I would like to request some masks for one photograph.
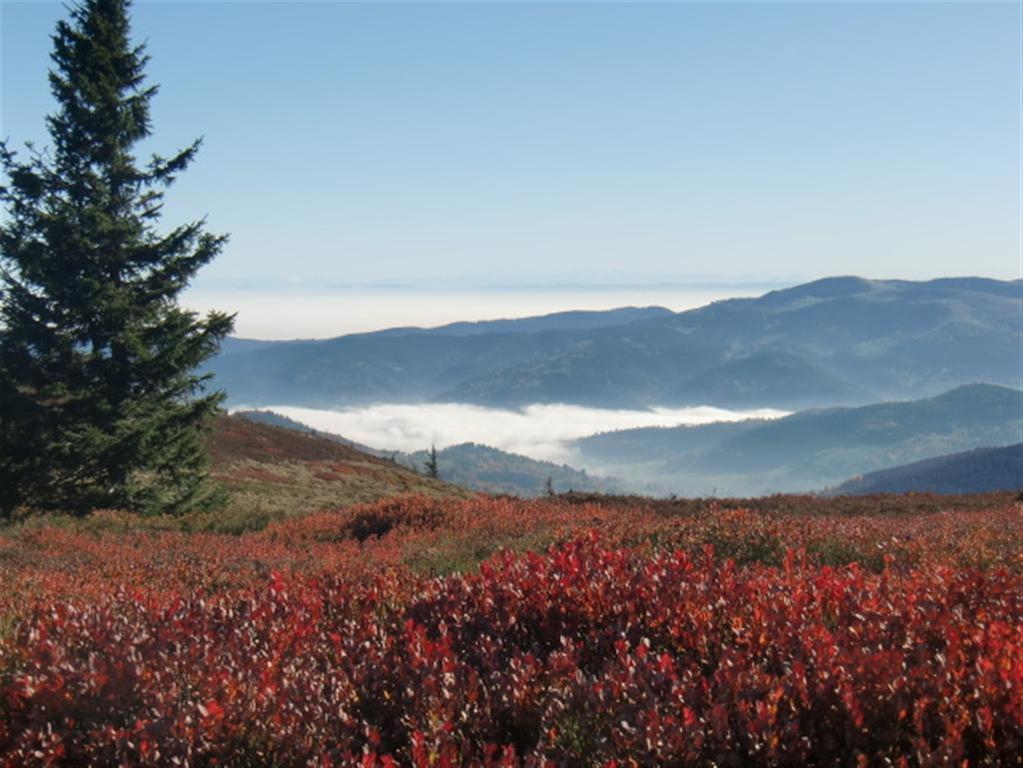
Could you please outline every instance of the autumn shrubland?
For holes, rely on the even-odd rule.
[[[337,442],[292,430],[254,422],[238,417],[221,417],[215,422],[207,442],[213,477],[230,492],[226,506],[213,512],[185,515],[174,522],[175,526],[188,530],[235,533],[262,528],[268,523],[317,511],[373,501],[397,495],[420,494],[428,496],[465,498],[472,495],[457,486],[431,479],[388,460],[379,458]]]
[[[699,466],[713,475],[763,472],[773,482],[785,467],[838,467],[883,435],[901,451],[1018,436],[1019,392],[973,381],[1017,382],[1018,286],[970,278],[921,284],[841,277],[739,301],[588,331],[579,316],[563,329],[543,327],[542,347],[522,343],[525,333],[387,332],[367,357],[367,337],[265,346],[263,355],[224,354],[235,315],[214,309],[201,316],[177,303],[196,273],[227,245],[227,236],[206,231],[206,219],[163,223],[164,194],[198,154],[200,139],[165,155],[153,154],[146,46],[132,41],[129,0],[81,0],[56,24],[49,76],[54,110],[45,120],[51,145],[20,154],[0,141],[0,716],[0,766],[151,766],[263,768],[351,766],[1012,766],[1023,756],[1023,507],[1014,495],[691,500],[565,495],[532,501],[472,494],[439,480],[434,449],[430,478],[336,442],[222,416],[226,388],[235,402],[285,392],[284,402],[448,401],[509,406],[576,401],[616,408],[654,402],[843,403],[874,389],[906,394],[948,383],[959,388],[914,405],[838,410],[757,425],[693,456],[652,455],[667,473]],[[691,445],[689,430],[656,435]],[[775,345],[799,339],[800,355]],[[984,414],[979,424],[955,414]]]
[[[175,531],[237,534],[261,529],[274,522],[315,512],[416,493],[427,497],[468,498],[473,494],[453,484],[437,481],[397,464],[328,439],[230,416],[221,416],[213,420],[205,441],[212,478],[226,494],[226,503],[214,510],[203,510],[172,516],[124,514],[113,512],[76,516],[61,514],[41,515],[35,510],[24,510],[14,517],[15,525],[8,529],[18,531],[40,527],[58,527],[90,532]]]
[[[747,502],[570,496],[543,500],[413,494],[276,519],[238,534],[133,526],[123,513],[99,513],[87,525],[21,524],[0,536],[2,645],[0,668],[0,765],[254,765],[1013,765],[1023,751],[1023,512],[1013,495],[872,497],[833,500],[780,496]]]

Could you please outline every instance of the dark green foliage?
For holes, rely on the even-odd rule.
[[[0,148],[4,177],[0,194],[8,213],[0,234],[0,514],[20,505],[84,513],[100,506],[169,513],[211,505],[218,495],[206,479],[202,438],[209,416],[217,410],[223,395],[203,392],[207,377],[193,373],[232,328],[233,317],[215,311],[202,318],[177,306],[177,297],[197,270],[219,254],[227,237],[206,233],[203,220],[158,232],[164,191],[195,157],[199,141],[172,156],[139,163],[132,148],[151,133],[149,105],[157,87],[144,85],[145,47],[131,45],[128,0],[84,0],[55,30],[50,85],[59,107],[47,120],[52,149],[44,154],[29,147],[29,158],[23,162],[4,143]]]
[[[435,445],[432,445],[424,465],[425,472],[428,477],[435,479],[439,479],[439,472],[437,458],[437,451]]]

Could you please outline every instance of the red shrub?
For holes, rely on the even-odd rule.
[[[0,642],[0,766],[50,765],[757,765],[1013,765],[1023,753],[1023,576],[1018,509],[903,515],[793,515],[716,509],[696,515],[482,498],[460,503],[410,498],[291,520],[239,537],[174,533],[90,534],[47,527],[0,539],[0,614],[9,622]],[[411,551],[540,535],[559,542],[543,554],[497,554],[472,574],[429,579],[402,566]]]

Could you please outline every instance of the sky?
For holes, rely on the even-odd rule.
[[[139,2],[134,11],[134,37],[148,42],[150,80],[162,86],[153,104],[154,135],[143,150],[169,153],[201,134],[206,139],[198,160],[168,194],[167,226],[207,214],[210,230],[232,234],[225,252],[198,276],[188,297],[195,305],[239,309],[249,336],[325,335],[369,322],[360,302],[377,305],[383,325],[456,319],[531,314],[556,290],[603,295],[604,303],[687,305],[694,290],[749,293],[749,284],[793,283],[833,274],[921,279],[943,275],[1020,277],[1020,7],[1016,3],[397,3]],[[46,79],[52,27],[65,12],[59,3],[1,1],[0,135],[19,147],[26,138],[45,146],[43,116],[52,108]],[[465,304],[408,300],[423,292],[473,294]],[[678,299],[647,300],[667,287]],[[494,305],[495,290],[518,298]]]

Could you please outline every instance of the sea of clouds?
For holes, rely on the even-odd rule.
[[[227,290],[191,289],[183,300],[189,309],[202,313],[215,309],[236,313],[235,334],[240,337],[273,340],[301,338],[325,338],[402,326],[430,327],[468,319],[481,320],[534,316],[567,310],[606,310],[629,306],[662,306],[675,311],[693,309],[721,299],[762,295],[768,288],[759,284],[741,284],[733,286],[709,287],[628,287],[604,289],[529,290],[516,288],[487,290],[339,289],[327,290],[297,289]]]
[[[479,443],[542,460],[572,463],[574,455],[569,444],[572,440],[601,432],[639,427],[689,425],[754,418],[775,418],[787,415],[785,411],[770,409],[735,411],[707,406],[642,410],[613,410],[562,404],[531,405],[518,410],[505,410],[467,404],[379,404],[365,407],[337,410],[324,410],[280,405],[265,408],[322,431],[333,433],[362,444],[382,450],[416,451],[435,445],[438,449],[466,442]]]

